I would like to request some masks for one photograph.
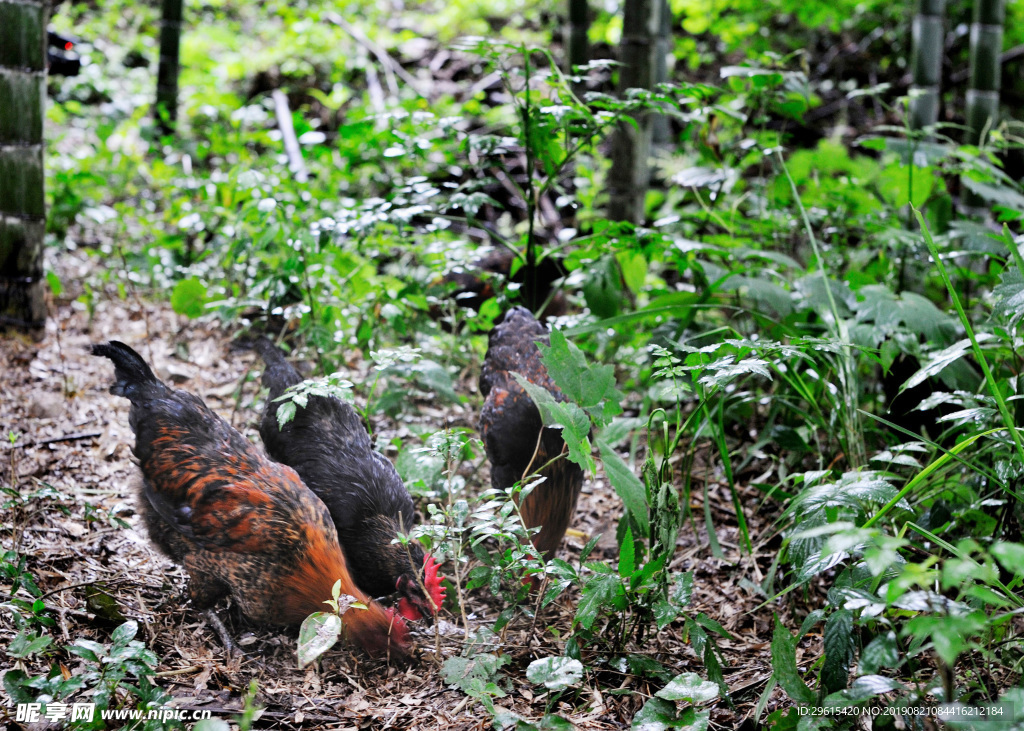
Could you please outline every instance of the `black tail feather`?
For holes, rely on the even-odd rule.
[[[266,337],[261,336],[253,342],[253,347],[259,354],[267,366],[262,377],[263,384],[270,392],[270,398],[274,399],[282,395],[287,388],[301,382],[303,378],[286,358],[284,353]]]
[[[115,365],[115,381],[110,390],[111,393],[131,399],[138,386],[158,384],[162,385],[146,362],[135,350],[120,341],[111,341],[104,344],[92,344],[91,349],[92,354],[109,358]]]

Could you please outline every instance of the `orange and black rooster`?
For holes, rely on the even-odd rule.
[[[327,505],[356,584],[367,594],[377,597],[399,592],[399,612],[409,620],[434,615],[445,599],[437,563],[414,541],[405,545],[395,542],[397,534],[408,532],[414,525],[414,504],[394,466],[374,449],[361,419],[351,406],[338,398],[312,395],[282,429],[276,414],[282,403],[276,400],[289,388],[304,380],[276,346],[262,337],[254,345],[267,365],[261,380],[270,393],[259,430],[270,457],[293,468],[311,490]]]
[[[520,508],[525,525],[542,529],[533,537],[533,545],[550,559],[564,536],[574,512],[583,481],[583,471],[580,466],[567,460],[563,452],[566,448],[559,428],[543,428],[541,416],[533,401],[511,374],[517,372],[530,382],[547,390],[560,402],[566,398],[551,379],[541,359],[537,342],[549,343],[547,329],[524,307],[515,307],[507,312],[502,321],[490,334],[489,345],[480,377],[480,390],[486,399],[481,412],[480,428],[488,458],[491,463],[491,483],[494,488],[504,490],[534,473],[548,478],[536,486],[522,501]]]
[[[221,596],[230,595],[245,615],[258,624],[296,624],[313,612],[323,611],[336,581],[341,580],[341,592],[353,596],[368,608],[350,608],[343,616],[347,634],[368,651],[377,652],[389,647],[399,654],[407,648],[407,630],[404,620],[371,601],[354,583],[327,509],[290,468],[267,459],[263,453],[192,394],[170,388],[158,380],[143,359],[127,345],[114,341],[92,346],[92,353],[113,360],[116,379],[110,391],[131,400],[129,422],[137,438],[133,449],[142,469],[141,512],[153,543],[188,572],[190,597],[198,609],[209,609]]]

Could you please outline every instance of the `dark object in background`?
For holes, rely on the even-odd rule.
[[[564,456],[565,444],[559,428],[544,427],[538,408],[511,373],[519,373],[531,383],[546,389],[560,402],[566,398],[551,379],[536,343],[549,343],[548,330],[524,307],[515,307],[507,312],[502,322],[492,331],[480,379],[480,392],[486,399],[481,412],[480,429],[491,468],[492,488],[504,490],[535,472],[547,478],[533,489],[519,505],[526,527],[542,529],[533,538],[533,545],[550,559],[558,548],[574,513],[583,482],[583,469]]]
[[[75,37],[64,35],[52,30],[47,30],[48,54],[48,71],[49,75],[76,76],[80,73],[81,65],[81,58],[73,49],[80,41]]]
[[[518,295],[520,303],[533,312],[543,308],[541,319],[563,316],[567,310],[567,302],[564,294],[559,290],[555,290],[555,283],[567,275],[560,258],[552,256],[545,257],[532,267],[528,264],[521,265],[513,275],[511,271],[517,255],[506,248],[497,248],[476,261],[473,270],[449,273],[435,284],[454,284],[455,288],[450,295],[459,306],[469,308],[479,312],[483,303],[497,295],[493,283],[495,277],[520,286]],[[442,313],[438,307],[431,311],[436,320]]]

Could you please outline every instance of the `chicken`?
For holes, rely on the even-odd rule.
[[[500,281],[518,285],[518,299],[532,309],[543,307],[543,316],[559,316],[565,313],[567,306],[565,296],[554,284],[567,275],[562,260],[554,256],[547,256],[532,266],[525,262],[512,274],[513,265],[517,262],[516,253],[501,247],[492,251],[475,262],[471,268],[450,273],[434,282],[452,287],[451,297],[458,306],[479,311],[485,302],[498,294],[493,285]],[[438,320],[445,314],[441,306],[434,304],[431,309],[431,316]]]
[[[254,345],[267,365],[261,380],[270,393],[259,430],[270,457],[293,468],[312,491],[328,506],[356,584],[368,594],[377,597],[399,592],[399,611],[407,620],[435,615],[445,599],[437,564],[415,541],[404,545],[395,541],[398,534],[408,532],[414,525],[414,504],[393,464],[372,449],[370,438],[359,416],[350,405],[338,398],[310,395],[304,407],[298,408],[293,419],[280,428],[277,412],[282,404],[278,399],[286,390],[304,380],[275,345],[261,337]]]
[[[230,595],[245,615],[257,624],[298,624],[311,613],[325,610],[335,582],[341,580],[341,592],[355,597],[366,609],[351,608],[342,616],[347,635],[370,653],[390,648],[399,655],[407,648],[407,629],[403,619],[373,602],[354,583],[328,510],[290,468],[272,461],[191,393],[172,389],[159,381],[139,354],[121,342],[93,345],[92,353],[114,361],[116,379],[110,391],[131,400],[129,422],[137,438],[133,451],[142,468],[141,512],[152,542],[189,574],[189,594],[196,608],[208,609],[223,596]]]
[[[566,398],[551,379],[541,357],[537,342],[549,343],[547,329],[525,308],[515,307],[507,312],[502,321],[490,334],[489,345],[480,377],[480,389],[485,398],[480,420],[480,429],[491,468],[491,487],[503,490],[537,472],[547,479],[536,486],[520,503],[520,510],[526,526],[541,528],[533,537],[533,545],[548,558],[552,557],[564,536],[574,512],[583,481],[583,471],[580,466],[567,460],[560,428],[543,428],[540,412],[533,401],[511,374],[517,372],[530,382],[547,390],[560,402]]]

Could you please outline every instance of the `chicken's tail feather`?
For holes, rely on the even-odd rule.
[[[119,341],[112,341],[102,344],[92,344],[91,349],[92,354],[109,358],[115,364],[115,381],[110,389],[110,393],[132,399],[138,392],[141,387],[154,385],[163,387],[162,383],[158,380],[149,366],[137,352],[127,345]]]
[[[262,379],[263,385],[269,389],[272,399],[278,397],[291,386],[300,383],[303,379],[278,347],[266,337],[261,336],[253,341],[252,346],[262,358],[267,367],[264,372]]]

